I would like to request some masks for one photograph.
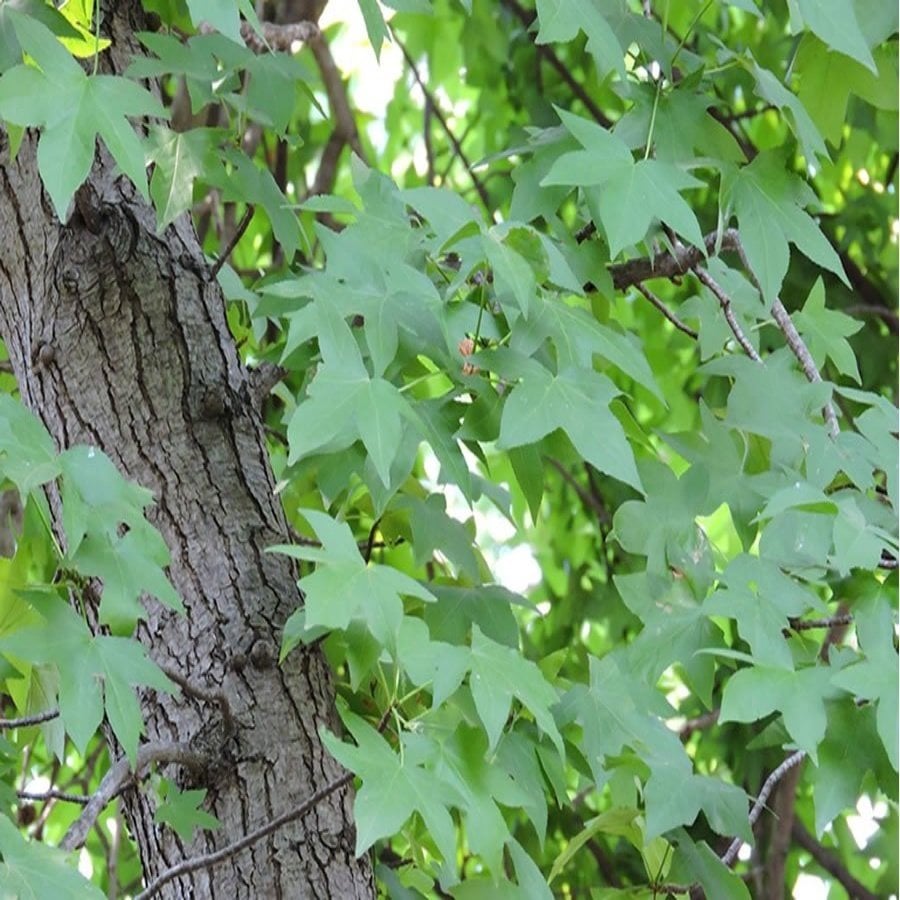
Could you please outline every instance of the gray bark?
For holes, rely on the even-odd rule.
[[[237,735],[224,741],[218,709],[191,696],[147,693],[141,698],[148,740],[187,741],[220,757],[206,777],[207,807],[223,825],[187,844],[153,822],[153,801],[142,791],[129,791],[122,798],[148,881],[185,858],[222,847],[305,800],[342,773],[317,738],[320,725],[336,728],[330,672],[318,649],[294,651],[281,667],[277,663],[280,627],[301,602],[291,562],[264,549],[286,539],[287,530],[270,469],[260,418],[226,323],[224,303],[186,217],[157,235],[153,212],[101,152],[68,222],[60,224],[40,183],[36,161],[36,135],[28,133],[13,163],[4,134],[0,133],[0,325],[24,403],[41,418],[61,449],[83,442],[102,448],[125,474],[153,490],[157,505],[151,516],[172,551],[170,576],[188,611],[182,617],[151,601],[138,635],[152,657],[204,688],[224,690],[237,722]],[[355,859],[350,792],[344,789],[322,802],[310,814],[220,864],[170,882],[159,896],[239,898],[372,897],[374,892],[369,859]],[[131,3],[117,3],[110,26],[114,42],[127,40],[140,13]]]

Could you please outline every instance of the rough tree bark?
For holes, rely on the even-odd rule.
[[[236,736],[224,741],[218,711],[190,696],[145,694],[141,699],[149,739],[187,741],[220,757],[207,778],[208,806],[223,826],[186,844],[153,822],[153,803],[143,792],[127,791],[123,801],[148,880],[189,856],[219,848],[300,803],[340,775],[340,768],[323,749],[316,731],[321,724],[335,725],[331,676],[319,651],[297,651],[278,667],[279,629],[300,601],[292,565],[282,556],[264,553],[266,546],[286,540],[286,523],[276,496],[259,416],[226,323],[223,298],[208,269],[190,222],[184,217],[158,236],[152,211],[101,152],[66,224],[59,222],[40,183],[36,162],[36,135],[27,135],[14,163],[0,131],[0,325],[24,403],[42,419],[61,448],[84,442],[101,447],[128,476],[153,490],[158,505],[151,516],[172,550],[170,576],[188,611],[181,617],[151,602],[139,635],[153,657],[200,685],[224,690],[238,724]],[[170,882],[159,896],[238,898],[371,897],[374,891],[368,858],[355,859],[350,792],[345,789],[319,804],[311,814],[215,867]],[[142,21],[139,3],[119,2],[107,22],[115,47],[124,48]],[[125,61],[121,51],[112,57],[117,68]]]

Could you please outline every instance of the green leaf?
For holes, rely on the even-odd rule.
[[[156,531],[148,527],[140,531],[132,530],[119,539],[113,539],[108,535],[88,535],[80,544],[71,561],[72,567],[81,574],[102,579],[103,585],[100,612],[101,621],[112,626],[114,631],[124,630],[129,634],[137,620],[145,618],[144,610],[137,600],[142,593],[149,593],[177,612],[185,613],[181,599],[165,575],[164,568],[169,563],[169,552]]]
[[[54,204],[58,216],[63,222],[74,192],[87,177],[93,160],[96,135],[100,135],[120,167],[143,195],[147,196],[144,151],[128,116],[168,117],[167,111],[148,91],[125,78],[102,75],[87,76],[42,24],[28,19],[16,20],[16,31],[23,45],[43,65],[43,71],[19,65],[0,76],[0,116],[15,124],[43,127],[38,149],[38,164],[44,184]]]
[[[187,842],[192,841],[195,829],[215,829],[222,826],[217,818],[199,807],[203,802],[207,793],[206,789],[179,791],[173,783],[161,778],[158,790],[162,802],[154,811],[154,819],[157,823],[167,825],[174,830],[182,841]]]
[[[357,743],[353,746],[339,741],[332,733],[323,727],[320,732],[323,742],[335,758],[361,778],[362,784],[354,803],[354,820],[356,827],[356,854],[364,853],[375,841],[396,833],[414,812],[420,814],[445,861],[453,861],[456,844],[453,823],[447,808],[458,796],[447,785],[425,769],[397,755],[380,734],[363,720],[348,711],[341,716]]]
[[[15,0],[0,5],[0,73],[8,69],[22,61],[22,48],[16,33],[15,24],[18,19],[25,17],[38,20],[58,37],[74,39],[79,38],[79,33],[59,11],[39,0]]]
[[[876,67],[863,33],[857,20],[853,4],[844,4],[837,6],[827,0],[796,0],[807,26],[829,46],[854,59],[875,73]]]
[[[298,582],[306,598],[302,622],[294,615],[288,621],[281,654],[285,656],[307,628],[346,629],[356,617],[364,621],[372,634],[383,646],[393,646],[400,628],[403,612],[401,595],[415,597],[426,602],[435,601],[432,593],[407,575],[389,566],[365,564],[346,523],[338,523],[321,513],[309,510],[303,512],[324,544],[316,570]],[[309,553],[300,548],[279,548],[297,556],[309,558]]]
[[[790,242],[815,263],[835,273],[850,287],[839,257],[813,220],[803,209],[816,199],[806,184],[786,171],[779,155],[771,152],[762,152],[748,165],[726,176],[724,190],[726,201],[733,204],[739,223],[743,246],[752,270],[760,284],[764,299],[770,304],[777,296],[787,269],[789,256],[786,241]]]
[[[579,185],[587,188],[588,200],[596,205],[599,221],[607,235],[611,257],[615,257],[622,249],[643,240],[653,219],[663,221],[696,246],[703,248],[703,237],[694,213],[678,192],[682,189],[701,185],[698,181],[672,164],[646,158],[635,163],[628,148],[617,136],[594,124],[557,109],[558,114],[569,131],[585,149],[562,154],[540,184],[545,185]]]
[[[692,884],[696,882],[702,886],[708,896],[723,900],[750,900],[750,893],[740,876],[730,870],[704,841],[695,843],[684,830],[679,830],[673,841],[676,851],[669,877],[675,883]]]
[[[477,625],[473,625],[471,645],[472,654],[470,687],[476,708],[488,734],[490,750],[494,748],[499,740],[509,713],[513,696],[531,711],[543,732],[551,738],[560,754],[564,754],[562,740],[550,711],[558,698],[556,692],[545,679],[536,665],[523,657],[515,650],[497,643],[485,636]]]
[[[609,404],[619,392],[609,379],[595,372],[569,368],[554,376],[540,366],[527,376],[512,392],[504,407],[498,446],[508,448],[534,443],[558,428],[562,428],[580,454],[598,469],[642,491],[632,451],[620,423],[609,409]]]
[[[875,710],[870,706],[861,707],[848,697],[844,702],[834,702],[828,705],[828,726],[825,738],[819,747],[818,764],[811,772],[815,810],[815,833],[821,838],[827,827],[841,812],[854,808],[858,800],[864,779],[869,772],[875,772],[878,783],[885,784],[896,776],[889,771],[889,763],[877,731]]]
[[[865,655],[864,659],[835,674],[832,680],[834,684],[860,697],[877,703],[876,716],[876,727],[893,768],[900,769],[898,707],[900,700],[896,675],[897,655],[893,641],[895,621],[890,604],[886,597],[879,593],[869,598],[854,610],[860,643]]]
[[[239,6],[235,3],[222,3],[215,0],[186,0],[192,22],[199,27],[203,22],[207,23],[221,33],[237,43],[241,43]]]
[[[831,359],[840,373],[851,376],[858,384],[861,380],[854,353],[846,338],[855,334],[863,327],[862,323],[840,312],[826,309],[825,304],[825,289],[820,276],[814,284],[802,309],[793,314],[794,323],[804,338],[816,364],[821,369],[824,365],[826,357]]]
[[[782,634],[790,618],[798,618],[819,602],[814,596],[793,582],[778,566],[767,560],[742,553],[732,560],[721,577],[724,588],[720,588],[703,605],[704,612],[709,615],[725,616],[736,620],[741,637],[749,643],[755,659],[767,666],[789,670],[794,668],[790,649]]]
[[[7,394],[2,394],[0,400],[0,471],[17,485],[21,494],[26,494],[43,484],[54,479],[60,472],[60,465],[53,441],[43,424],[17,400]]]
[[[612,70],[618,71],[624,78],[624,52],[615,34],[594,2],[575,6],[565,0],[537,0],[537,10],[540,27],[535,41],[539,44],[570,42],[582,30],[588,38],[587,49],[594,57],[602,77]]]
[[[61,900],[101,900],[105,895],[80,874],[75,866],[68,863],[66,855],[42,842],[25,840],[7,816],[0,816],[0,855],[3,861],[0,867],[0,892],[4,897],[35,898],[57,898]]]
[[[198,128],[183,132],[176,132],[158,126],[151,129],[149,137],[150,148],[149,157],[155,165],[150,182],[150,196],[156,209],[158,229],[163,229],[192,206],[194,181],[205,173],[213,164],[217,134],[213,129]]]
[[[560,298],[539,298],[529,320],[519,320],[514,328],[511,343],[512,348],[531,355],[548,336],[552,339],[557,351],[560,370],[571,366],[589,369],[593,364],[595,355],[610,363],[662,401],[663,395],[640,345],[628,336],[600,322],[583,307],[565,302]]]
[[[376,59],[380,58],[380,52],[384,40],[390,36],[377,0],[358,0],[359,6],[363,16],[369,40],[375,53]]]
[[[718,778],[696,775],[679,766],[656,766],[644,789],[644,797],[647,811],[646,836],[648,840],[670,831],[680,825],[691,825],[702,808],[710,826],[719,834],[726,837],[739,837],[750,843],[754,838],[749,821],[747,796],[741,789]]]
[[[826,719],[824,700],[829,691],[830,671],[825,667],[815,666],[793,671],[760,666],[738,670],[725,684],[719,722],[756,722],[776,711],[781,712],[788,731],[798,747],[806,752],[815,763],[818,745],[825,735]]]
[[[506,293],[511,293],[523,314],[528,316],[536,288],[535,277],[531,267],[518,253],[499,239],[493,231],[483,237],[484,250],[493,270],[497,293],[501,298]]]
[[[773,73],[756,65],[754,69],[757,92],[762,99],[774,105],[786,113],[786,117],[799,140],[808,165],[816,165],[819,155],[828,161],[829,155],[821,134],[803,104],[793,92],[783,85]]]
[[[0,649],[32,663],[56,664],[60,674],[59,706],[62,719],[77,749],[82,753],[99,726],[105,709],[112,729],[133,766],[136,759],[138,740],[143,728],[141,710],[133,689],[134,684],[148,685],[158,690],[173,691],[175,686],[147,656],[145,650],[137,641],[127,638],[91,635],[86,625],[64,601],[54,596],[43,598],[40,611],[44,619],[42,625],[26,627],[0,639]]]
[[[470,667],[470,653],[468,648],[456,646],[444,642],[431,640],[427,626],[422,620],[405,616],[402,621],[397,642],[397,658],[415,686],[431,685],[432,708],[438,708],[459,687]]]
[[[589,656],[590,683],[575,685],[561,701],[559,715],[561,721],[576,720],[583,729],[581,749],[591,770],[596,786],[600,789],[610,778],[607,759],[620,755],[625,747],[633,747],[650,766],[667,765],[690,770],[690,762],[676,734],[666,728],[660,717],[670,717],[671,709],[662,697],[632,672],[626,654],[620,649],[607,654],[602,660]]]

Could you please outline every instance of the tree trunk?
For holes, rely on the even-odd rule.
[[[297,650],[278,666],[279,629],[301,601],[291,561],[264,549],[286,539],[286,523],[274,489],[260,418],[226,323],[223,297],[208,270],[190,222],[184,217],[158,236],[152,211],[102,151],[66,225],[59,222],[41,185],[36,164],[36,135],[28,133],[13,163],[5,135],[0,132],[0,323],[24,403],[42,419],[61,448],[87,442],[104,450],[124,473],[153,490],[158,505],[151,515],[172,552],[170,576],[188,611],[182,617],[151,601],[138,635],[153,657],[201,687],[222,689],[237,721],[237,734],[224,741],[217,708],[192,696],[145,693],[141,700],[149,739],[188,742],[219,755],[221,764],[210,769],[206,807],[222,822],[220,830],[199,833],[190,845],[153,822],[153,800],[140,791],[127,791],[123,801],[148,881],[185,858],[222,847],[299,804],[342,774],[319,741],[317,728],[336,723],[330,674],[319,650]],[[372,897],[374,892],[369,859],[355,859],[350,790],[333,793],[301,819],[217,865],[169,882],[159,896],[239,898]],[[139,23],[139,6],[115,3],[109,24],[114,47],[121,47]],[[120,51],[112,56],[117,69],[124,60]]]

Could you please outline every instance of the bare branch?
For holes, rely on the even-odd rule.
[[[743,331],[734,313],[730,298],[718,283],[703,269],[694,264],[691,269],[698,278],[714,295],[722,308],[725,319],[738,342],[747,355],[756,362],[762,364],[762,359]]]
[[[59,716],[59,710],[55,708],[30,715],[16,718],[0,718],[0,730],[31,726],[52,720]]]
[[[90,795],[70,793],[56,789],[48,789],[47,791],[39,792],[35,792],[23,790],[17,790],[16,794],[18,799],[35,802],[41,802],[55,800],[83,805],[89,803],[91,799]]]
[[[242,218],[217,259],[210,270],[207,279],[210,283],[215,280],[219,272],[226,262],[248,227],[253,216],[255,207],[252,204],[248,205]]]
[[[310,46],[321,74],[328,99],[331,113],[335,121],[335,134],[341,138],[343,143],[347,143],[358,156],[365,161],[365,156],[360,140],[355,120],[340,71],[335,62],[327,42],[319,33],[314,39],[310,41]]]
[[[712,726],[716,724],[720,714],[720,710],[714,709],[695,718],[687,720],[679,730],[679,738],[684,741],[688,739],[695,731],[702,730]]]
[[[801,631],[824,628],[832,628],[838,626],[845,626],[850,624],[854,621],[852,614],[841,614],[826,618],[806,620],[796,619],[790,620],[790,628],[784,630],[787,635],[792,631]]]
[[[271,820],[264,825],[250,832],[240,839],[214,852],[188,859],[164,872],[135,897],[135,900],[145,900],[156,895],[165,884],[182,875],[204,868],[208,868],[232,856],[285,825],[302,817],[330,795],[353,780],[353,773],[347,772],[316,792],[299,806]]]
[[[822,378],[808,348],[793,323],[792,319],[779,298],[776,298],[772,305],[772,315],[784,335],[788,345],[800,363],[806,377],[812,383],[822,383]],[[835,438],[841,433],[833,405],[829,399],[823,407],[823,415],[828,426],[831,437]]]
[[[136,763],[133,770],[127,757],[122,757],[113,764],[102,780],[97,790],[91,797],[80,816],[70,827],[60,844],[61,849],[68,851],[81,848],[97,818],[105,807],[132,778],[139,777],[144,770],[154,763],[176,763],[194,770],[203,770],[206,760],[186,744],[160,741],[147,743],[138,749]]]
[[[849,305],[843,310],[846,314],[862,316],[871,316],[882,319],[888,326],[889,330],[896,334],[898,329],[898,323],[900,323],[900,318],[895,310],[863,303]]]
[[[456,155],[463,164],[476,190],[481,201],[490,216],[493,212],[489,195],[481,180],[474,171],[472,164],[465,153],[460,142],[455,136],[438,104],[422,79],[414,60],[405,46],[399,39],[393,29],[391,29],[392,37],[400,49],[408,66],[416,82],[422,91],[426,101],[430,106],[431,110],[446,134]]]
[[[699,337],[698,333],[683,322],[670,310],[666,306],[660,298],[642,284],[639,283],[635,285],[636,290],[640,293],[655,307],[661,312],[663,316],[675,326],[675,328],[684,333],[695,340]]]
[[[749,820],[752,827],[758,820],[767,801],[773,790],[786,773],[799,764],[805,759],[806,755],[805,751],[796,751],[782,762],[767,778],[749,814]],[[736,858],[743,841],[739,838],[735,838],[721,858],[723,863],[727,866],[731,866]]]
[[[586,507],[594,511],[601,522],[608,523],[610,519],[609,511],[589,492],[582,487],[569,470],[556,459],[549,456],[543,456],[544,460],[556,469],[563,478],[573,489]]]
[[[800,821],[795,818],[792,825],[792,837],[799,846],[808,852],[819,865],[840,883],[854,900],[878,900],[877,896],[853,877],[836,855],[823,846],[808,832]]]
[[[784,335],[788,345],[800,363],[806,377],[812,383],[822,383],[822,378],[805,343],[791,320],[790,316],[778,297],[776,297],[771,308],[773,317]],[[762,289],[745,253],[739,234],[735,230],[734,246],[751,281],[762,297]],[[833,405],[829,400],[823,408],[823,415],[832,438],[836,438],[840,431]]]
[[[550,45],[542,45],[536,47],[538,55],[546,60],[570,89],[575,97],[582,102],[595,121],[607,128],[612,126],[612,122],[603,112],[552,49]],[[515,0],[502,0],[502,4],[514,14],[528,30],[536,18],[536,14],[527,10]]]
[[[669,278],[685,274],[710,255],[722,250],[735,250],[738,239],[737,229],[729,228],[720,233],[712,232],[704,237],[704,249],[686,245],[677,246],[674,254],[666,253],[650,258],[644,257],[609,266],[609,270],[615,289],[622,290],[652,278]]]

